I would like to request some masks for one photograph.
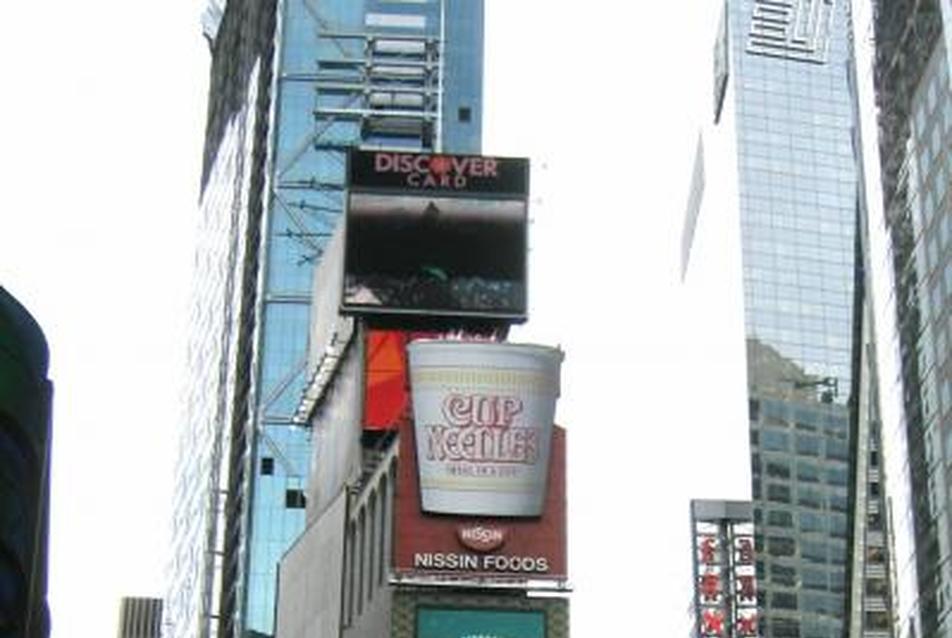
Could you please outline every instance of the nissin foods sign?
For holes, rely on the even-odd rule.
[[[398,465],[398,486],[395,505],[394,568],[397,576],[428,576],[501,580],[567,580],[566,527],[565,430],[553,426],[547,487],[541,514],[533,517],[502,517],[431,514],[422,510],[417,462],[417,452],[411,425],[401,426],[400,458],[406,460]]]
[[[371,151],[352,151],[350,158],[350,188],[358,190],[371,189],[406,189],[420,191],[445,191],[457,193],[476,192],[528,196],[528,160],[524,158],[503,158],[467,155],[429,154]]]

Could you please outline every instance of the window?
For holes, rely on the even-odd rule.
[[[806,482],[819,482],[819,470],[817,466],[811,463],[803,462],[798,462],[797,467],[797,477],[799,481]]]
[[[831,536],[839,538],[846,538],[847,534],[847,520],[845,516],[835,515],[830,519],[830,532]]]
[[[793,517],[791,512],[780,510],[773,510],[768,511],[767,520],[767,524],[773,526],[789,528],[793,527]]]
[[[828,590],[828,583],[827,572],[820,570],[807,568],[802,570],[802,583],[804,588],[815,590],[824,591]]]
[[[771,607],[775,609],[784,609],[795,610],[799,607],[796,593],[782,592],[776,592],[772,594],[771,603]]]
[[[790,468],[789,463],[775,460],[769,460],[767,463],[767,474],[769,477],[780,478],[790,478]]]
[[[865,587],[867,595],[880,596],[887,596],[889,592],[886,580],[879,578],[868,578],[865,583]]]
[[[827,458],[847,461],[849,457],[847,442],[834,439],[827,439],[827,452],[826,454]]]
[[[813,594],[806,594],[803,598],[803,607],[804,611],[820,614],[829,614],[834,612],[832,602],[828,596]]]
[[[426,16],[389,13],[368,13],[365,17],[365,24],[369,27],[400,28],[421,30],[426,28]]]
[[[866,616],[865,623],[868,628],[875,630],[879,630],[886,631],[890,629],[890,618],[888,612],[880,611],[867,611]]]
[[[269,475],[269,476],[274,474],[274,459],[270,457],[262,457],[260,461],[260,473],[263,475]]]
[[[823,495],[820,490],[806,486],[798,487],[797,493],[798,497],[798,504],[817,509],[821,509],[823,505]]]
[[[821,440],[819,437],[802,434],[797,434],[796,441],[797,453],[802,455],[819,456],[821,445]]]
[[[789,486],[778,484],[768,484],[767,489],[767,499],[770,501],[782,503],[791,503],[791,491]]]
[[[846,495],[836,494],[830,494],[830,508],[835,511],[844,512],[848,511],[848,501]]]
[[[800,632],[799,621],[787,618],[773,618],[770,622],[770,626],[772,630],[772,634],[777,638],[799,638]]]
[[[790,566],[785,566],[777,564],[771,564],[770,569],[771,581],[780,585],[788,586],[792,587],[796,585],[797,578],[796,569]]]
[[[750,421],[755,422],[759,421],[760,407],[760,402],[754,399],[750,399],[748,403],[749,419]]]
[[[458,121],[466,123],[470,122],[472,115],[470,107],[459,107],[458,112]]]
[[[831,467],[827,469],[827,483],[831,485],[840,486],[846,486],[848,480],[846,467]]]
[[[305,509],[305,495],[303,491],[299,489],[288,489],[286,492],[286,499],[285,504],[287,509]]]
[[[765,430],[761,432],[760,442],[762,449],[774,451],[787,451],[789,447],[789,437],[788,433],[771,430]]]
[[[804,541],[802,544],[802,549],[801,551],[803,558],[813,562],[826,562],[827,558],[827,549],[825,544],[821,542]]]
[[[767,538],[767,553],[772,556],[793,556],[796,549],[796,542],[791,538],[776,536],[771,536]]]
[[[826,524],[826,519],[821,515],[809,512],[801,512],[799,516],[801,532],[825,532],[827,527]]]

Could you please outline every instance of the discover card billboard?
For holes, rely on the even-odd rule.
[[[524,321],[526,314],[528,160],[524,159],[354,150],[350,157],[343,287],[341,310],[353,314],[402,314],[497,318],[512,321]]]

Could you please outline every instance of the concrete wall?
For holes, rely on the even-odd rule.
[[[341,622],[341,577],[344,561],[344,546],[347,511],[347,493],[343,490],[315,522],[309,526],[280,562],[276,627],[276,638],[332,638],[338,636]]]

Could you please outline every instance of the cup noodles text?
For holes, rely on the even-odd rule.
[[[523,408],[523,402],[519,397],[482,394],[452,394],[446,395],[442,405],[443,422],[435,424],[422,424],[421,428],[426,434],[426,444],[427,458],[432,461],[463,461],[479,464],[495,463],[532,465],[538,462],[540,453],[540,428],[530,427],[511,427]]]

